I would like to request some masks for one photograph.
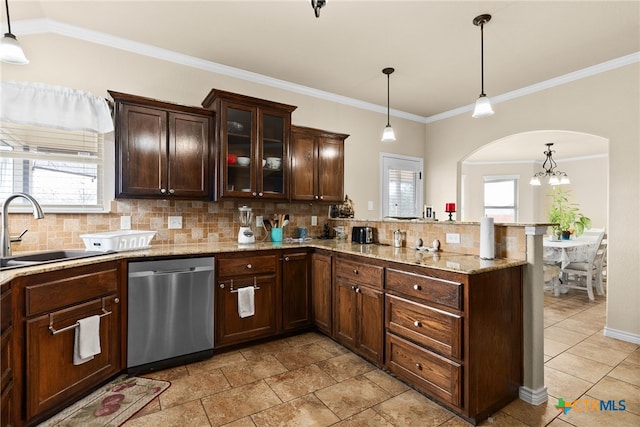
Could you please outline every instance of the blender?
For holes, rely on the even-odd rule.
[[[246,244],[255,243],[255,237],[253,232],[251,229],[252,213],[252,209],[245,205],[240,207],[239,208],[239,212],[240,228],[238,234],[238,243],[242,244]]]

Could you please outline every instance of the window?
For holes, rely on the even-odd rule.
[[[108,202],[105,198],[104,153],[105,141],[104,134],[88,131],[73,131],[10,123],[0,123],[0,199],[5,199],[14,192],[26,192],[35,197],[44,209],[50,212],[87,212],[104,211],[108,209]],[[20,198],[12,203],[11,207],[29,206],[26,201]]]
[[[382,179],[381,188],[381,209],[383,217],[421,217],[422,213],[423,185],[422,178],[423,160],[418,158],[385,153],[381,153],[381,175]]]
[[[484,177],[484,215],[494,218],[495,222],[517,222],[517,195],[518,181],[517,177],[503,176],[496,176],[494,177]]]

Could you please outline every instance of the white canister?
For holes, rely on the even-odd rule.
[[[398,247],[397,248],[402,246],[402,233],[400,230],[396,230],[395,232],[394,230],[393,242],[394,240],[394,247]]]

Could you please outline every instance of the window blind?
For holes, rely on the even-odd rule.
[[[388,173],[389,179],[389,216],[414,216],[417,208],[418,173],[409,170],[389,169]]]

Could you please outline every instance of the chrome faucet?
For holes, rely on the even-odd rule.
[[[13,199],[21,197],[29,201],[33,208],[33,215],[35,219],[40,219],[44,218],[44,214],[38,202],[30,195],[26,193],[14,193],[5,200],[2,205],[2,231],[1,238],[2,246],[0,250],[0,256],[5,257],[11,255],[11,242],[21,241],[22,236],[27,232],[27,230],[23,231],[19,236],[13,238],[9,236],[8,223],[8,206]]]

